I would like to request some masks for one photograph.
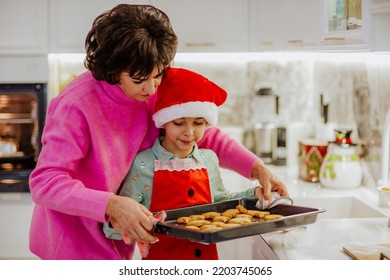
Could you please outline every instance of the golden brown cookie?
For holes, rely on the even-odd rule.
[[[212,221],[211,224],[216,226],[221,227],[226,224],[224,222]]]
[[[266,215],[264,218],[265,221],[274,220],[279,219],[284,217],[283,215],[277,214],[268,214],[270,215]]]
[[[200,227],[207,224],[209,224],[212,222],[205,220],[192,220],[194,221],[189,221],[191,222],[187,223],[187,226],[195,226]]]
[[[251,220],[252,220],[252,217],[254,216],[247,214],[236,214],[238,215],[234,218],[247,218]]]
[[[233,218],[237,216],[238,214],[237,212],[233,211],[226,211],[222,213],[221,216],[224,216],[229,218]]]
[[[245,214],[249,211],[242,205],[240,204],[236,206],[236,208],[240,213]]]
[[[228,216],[220,215],[222,216],[218,216],[213,219],[213,222],[221,222],[225,223],[229,221],[230,218]]]
[[[188,217],[183,216],[185,217],[180,217],[176,220],[177,222],[178,223],[183,224],[187,224],[190,220],[190,218]]]
[[[190,220],[190,221],[199,220],[205,220],[205,216],[201,215],[191,215],[189,216]]]
[[[200,228],[196,226],[190,226],[186,225],[185,228],[187,229],[200,230]]]
[[[231,223],[227,223],[220,226],[224,229],[229,228],[239,227],[242,225],[240,224]]]
[[[220,213],[216,212],[207,212],[202,214],[205,218],[206,219],[213,219],[213,218],[221,215]]]
[[[248,210],[247,214],[251,215],[251,216],[260,218],[264,218],[264,216],[268,215],[271,213],[267,211],[253,210]]]
[[[204,225],[200,227],[200,230],[203,231],[214,231],[221,230],[224,228],[216,226],[211,224],[208,225]]]
[[[233,218],[229,220],[228,223],[240,224],[241,225],[247,224],[251,223],[251,220],[247,218]]]
[[[230,208],[232,209],[227,209],[222,212],[233,212],[238,214],[239,212],[240,214],[239,210],[238,210],[235,208]]]

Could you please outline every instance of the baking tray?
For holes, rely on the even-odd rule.
[[[317,208],[311,208],[292,205],[285,205],[281,204],[266,210],[271,213],[280,214],[285,217],[277,220],[265,221],[244,225],[240,227],[229,228],[212,232],[203,232],[196,230],[184,228],[184,225],[176,223],[176,219],[180,217],[214,211],[218,212],[222,212],[228,209],[235,208],[239,203],[249,210],[260,210],[255,207],[257,199],[237,199],[222,202],[195,206],[187,207],[178,209],[166,210],[167,217],[164,222],[158,222],[155,227],[154,232],[190,240],[201,243],[210,244],[260,234],[276,231],[288,228],[296,227],[309,224],[316,222],[318,214],[326,211],[325,209]]]

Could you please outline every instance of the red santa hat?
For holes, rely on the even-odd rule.
[[[157,90],[158,97],[153,117],[156,127],[160,128],[165,124],[175,119],[185,117],[191,117],[196,118],[203,117],[210,126],[216,125],[218,121],[218,106],[224,103],[227,97],[227,92],[201,75],[185,69],[179,68],[168,68],[164,75],[163,79]]]

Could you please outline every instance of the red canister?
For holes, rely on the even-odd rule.
[[[327,152],[328,145],[328,141],[321,141],[313,139],[307,139],[299,142],[299,178],[306,181],[313,182],[319,182],[319,174],[321,165],[324,159]]]

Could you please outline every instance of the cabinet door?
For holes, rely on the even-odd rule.
[[[295,49],[317,49],[319,34],[319,28],[320,20],[318,16],[319,12],[318,1],[314,0],[275,0],[271,1],[265,0],[251,0],[250,4],[251,16],[251,51],[261,51]]]
[[[369,50],[369,39],[368,32],[370,28],[369,23],[370,23],[369,2],[368,0],[326,0],[322,2],[322,38],[320,42],[320,50],[341,50],[345,51],[350,50]]]
[[[65,1],[59,0],[50,0],[50,51],[60,53],[75,52],[84,53],[85,49],[84,47],[85,39],[92,25],[94,19],[103,12],[112,8],[116,5],[122,3],[135,3],[140,4],[149,2],[146,0],[142,1],[130,0],[125,1],[115,0],[69,0]]]
[[[301,49],[318,49],[319,34],[320,28],[320,11],[319,2],[315,0],[287,0],[286,6],[288,11],[286,26],[286,39],[287,49],[292,49],[296,48]]]
[[[286,25],[287,9],[285,5],[286,1],[284,0],[251,0],[250,5],[250,25],[251,33],[250,37],[251,41],[250,46],[252,51],[284,50],[286,39]]]
[[[47,0],[20,0],[16,1],[12,0],[2,0],[0,4],[0,54],[43,54],[47,52]]]
[[[166,0],[162,1],[152,0],[151,4],[163,10],[169,17],[179,40],[179,45],[178,52],[204,52],[227,51],[247,51],[248,47],[248,0],[215,0],[211,1],[207,0]]]
[[[370,51],[379,52],[390,52],[390,38],[389,34],[390,26],[390,0],[370,0],[370,5],[366,8],[370,10],[369,15],[369,24],[370,22],[369,31],[369,35]]]

